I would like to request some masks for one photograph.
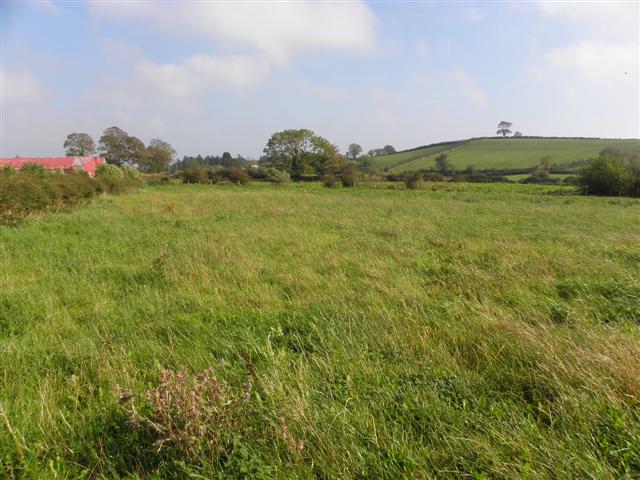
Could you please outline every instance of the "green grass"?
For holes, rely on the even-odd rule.
[[[409,171],[433,167],[435,163],[435,156],[444,151],[453,165],[459,170],[471,165],[479,169],[506,169],[527,168],[536,166],[543,157],[548,156],[551,163],[558,164],[594,157],[604,148],[613,147],[628,151],[640,149],[640,140],[612,140],[528,138],[497,138],[493,139],[478,139],[460,143],[452,146],[429,147],[411,152],[406,152],[375,158],[374,163],[380,167],[398,171]]]
[[[594,478],[637,478],[640,473],[640,275],[640,200],[568,196],[566,189],[520,185],[461,185],[442,190],[326,189],[316,185],[221,187],[189,185],[150,187],[133,194],[103,198],[86,207],[0,231],[0,476],[31,478],[119,478],[218,478]],[[131,391],[136,406],[144,413],[144,392],[157,386],[163,369],[197,372],[209,368],[236,393],[246,379],[245,357],[255,369],[254,394],[224,427],[209,424],[207,432],[221,429],[216,449],[184,453],[179,444],[154,444],[153,433],[128,420],[126,404],[119,406],[116,386]]]
[[[506,178],[512,181],[519,181],[529,177],[531,175],[529,174],[519,174],[515,175],[507,175]],[[572,176],[576,176],[573,174],[550,174],[550,177],[555,179],[562,180],[565,178]]]

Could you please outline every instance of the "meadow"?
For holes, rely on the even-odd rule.
[[[537,166],[542,158],[547,157],[550,163],[558,165],[580,160],[596,157],[601,150],[608,147],[618,148],[622,151],[631,151],[640,149],[640,141],[636,139],[583,139],[561,138],[481,138],[444,145],[428,146],[424,148],[374,158],[373,163],[377,166],[395,171],[412,171],[434,167],[436,157],[441,153],[446,153],[449,160],[455,168],[462,170],[471,165],[479,169],[506,169],[529,168]]]
[[[127,195],[102,197],[85,206],[0,230],[0,478],[329,478],[591,479],[638,478],[640,471],[640,199],[576,197],[569,188],[526,185],[426,185],[425,190],[329,189],[316,184],[258,185],[152,185]]]

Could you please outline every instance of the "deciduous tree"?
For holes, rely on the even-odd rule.
[[[145,172],[154,173],[166,171],[171,163],[175,160],[176,153],[172,146],[166,142],[160,139],[152,139],[149,144],[140,160],[140,164]]]
[[[142,141],[119,128],[114,126],[106,129],[100,139],[99,147],[101,155],[104,156],[106,161],[119,166],[126,165],[136,165],[140,163],[145,153],[145,147]]]
[[[353,143],[349,145],[348,149],[348,153],[349,157],[353,160],[355,160],[359,157],[363,150],[362,148],[359,144]]]
[[[264,152],[269,164],[281,170],[288,171],[293,177],[298,177],[306,173],[315,173],[324,174],[331,166],[332,162],[336,161],[337,153],[337,148],[324,138],[307,129],[288,129],[273,134],[265,146]]]
[[[68,156],[85,156],[94,154],[96,150],[95,142],[89,134],[85,133],[72,133],[67,136],[63,146],[65,150],[65,154]]]
[[[506,121],[503,121],[499,122],[498,127],[497,134],[501,135],[505,137],[509,134],[511,134],[511,130],[510,130],[513,125],[513,123]]]

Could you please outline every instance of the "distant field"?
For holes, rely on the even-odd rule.
[[[529,177],[531,175],[529,174],[519,174],[515,175],[507,175],[506,178],[512,181],[519,181]],[[550,174],[550,177],[560,180],[570,176],[575,176],[572,174]]]
[[[324,188],[314,183],[287,187],[178,185],[146,188],[136,193],[100,199],[89,206],[10,228],[0,228],[0,478],[168,478],[351,479],[404,478],[511,479],[639,478],[640,474],[640,276],[640,200],[571,196],[568,189],[523,185],[429,185],[425,191]],[[150,406],[200,398],[194,374],[209,368],[218,381],[210,390],[222,400],[205,423],[197,416],[213,404],[196,402],[165,417]],[[185,388],[166,398],[157,393],[168,386],[166,369],[185,372]],[[204,429],[181,436],[191,420]]]
[[[410,171],[434,166],[435,156],[444,151],[457,169],[463,169],[471,164],[479,169],[494,168],[498,169],[525,168],[536,166],[543,157],[548,156],[551,163],[560,164],[596,156],[603,149],[607,147],[614,147],[626,151],[640,149],[640,140],[606,140],[538,138],[534,139],[524,138],[519,139],[509,138],[503,139],[480,139],[463,142],[458,145],[442,147],[430,147],[410,152],[404,152],[377,158],[373,161],[381,167],[397,171]]]

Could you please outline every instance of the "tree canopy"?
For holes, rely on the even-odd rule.
[[[106,129],[100,139],[99,147],[101,155],[105,157],[106,162],[120,166],[125,165],[135,165],[141,163],[145,154],[145,147],[142,141],[117,127],[113,126]]]
[[[353,143],[349,145],[348,149],[348,153],[349,157],[353,160],[355,160],[359,157],[363,150],[361,146],[357,143]]]
[[[342,158],[338,153],[337,148],[324,138],[307,129],[289,129],[274,133],[268,141],[264,149],[265,158],[269,164],[296,177],[306,174],[324,174],[336,167],[342,162]]]
[[[77,133],[72,133],[67,136],[63,146],[66,156],[85,156],[94,154],[96,150],[95,142],[89,134],[75,132]]]
[[[511,130],[510,130],[513,125],[513,123],[506,121],[500,121],[498,125],[498,129],[496,133],[505,137],[509,134],[511,134]]]
[[[140,160],[140,164],[143,170],[150,173],[154,173],[166,171],[175,158],[176,152],[170,144],[158,138],[151,140],[143,155]]]

